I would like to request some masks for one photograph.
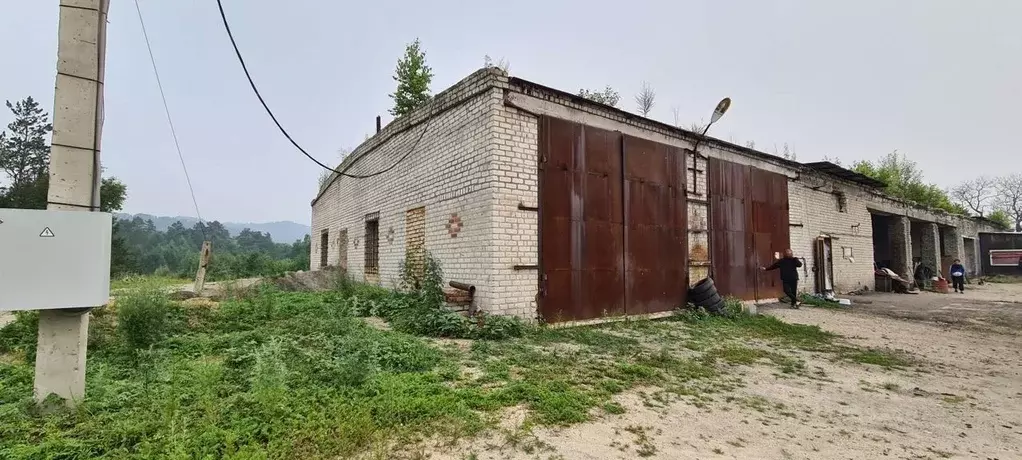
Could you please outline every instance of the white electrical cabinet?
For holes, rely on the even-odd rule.
[[[70,211],[53,211],[14,209],[0,209],[0,311],[19,310],[34,310],[104,306],[109,300],[112,217],[110,213]]]

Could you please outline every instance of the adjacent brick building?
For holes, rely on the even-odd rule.
[[[446,279],[476,285],[475,308],[492,313],[556,321],[585,320],[605,315],[658,313],[684,303],[686,286],[712,274],[722,292],[750,299],[776,296],[781,290],[774,277],[757,270],[788,246],[808,261],[802,288],[811,291],[824,287],[839,292],[873,286],[874,259],[909,277],[918,262],[939,267],[949,257],[961,257],[975,271],[976,232],[993,230],[984,222],[935,212],[885,197],[869,179],[824,163],[805,165],[680,129],[485,68],[435,96],[428,105],[394,121],[350,154],[312,203],[312,270],[328,265],[344,267],[354,277],[386,286],[397,285],[401,260],[420,261],[427,249],[442,263]],[[831,275],[816,282],[819,269]],[[829,252],[828,263],[816,253]]]

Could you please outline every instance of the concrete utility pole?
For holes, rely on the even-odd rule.
[[[98,211],[100,204],[100,143],[103,120],[103,87],[105,63],[106,29],[109,0],[61,0],[59,10],[57,75],[55,84],[48,206],[48,210]],[[88,310],[41,310],[40,315],[34,391],[35,399],[40,402],[52,393],[64,399],[68,405],[74,405],[84,397],[89,316]]]
[[[199,268],[198,268],[195,279],[194,290],[195,294],[201,296],[204,288],[205,278],[211,254],[211,241],[204,241],[201,248]]]

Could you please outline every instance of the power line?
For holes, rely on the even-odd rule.
[[[365,179],[383,174],[391,170],[406,158],[414,151],[432,122],[433,114],[431,109],[422,131],[408,151],[392,165],[382,170],[369,174],[362,175],[346,173],[354,165],[355,161],[350,162],[342,171],[328,166],[315,158],[295,141],[278,120],[258,90],[243,58],[229,25],[221,0],[217,0],[220,16],[233,48],[250,86],[261,104],[278,129],[291,144],[310,160],[321,167],[342,176],[357,179]]]
[[[175,146],[186,180],[197,217],[200,223],[204,239],[208,239],[205,233],[205,223],[201,216],[196,197],[178,139],[160,77],[148,36],[139,4],[138,0],[134,0],[136,9],[152,66],[156,79],[168,122]]]

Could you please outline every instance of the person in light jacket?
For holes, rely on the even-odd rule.
[[[956,293],[964,293],[965,267],[961,264],[959,259],[955,259],[949,270],[953,285]]]

